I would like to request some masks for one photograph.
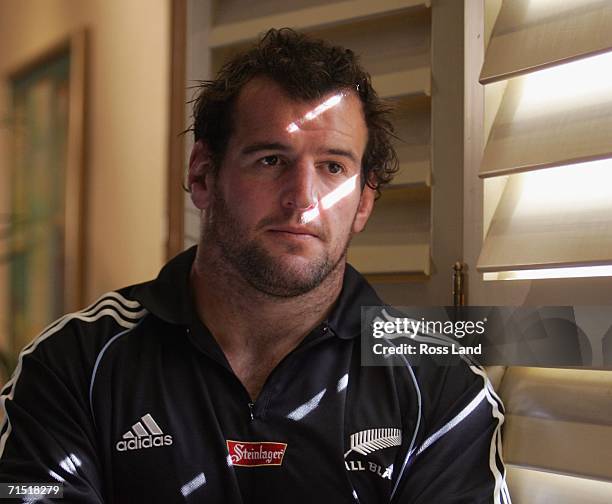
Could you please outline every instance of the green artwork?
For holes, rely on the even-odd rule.
[[[69,87],[69,54],[65,53],[12,80],[14,142],[11,171],[11,215],[9,225],[9,272],[11,309],[9,315],[9,331],[14,353],[18,351],[64,311],[64,211],[68,129]]]

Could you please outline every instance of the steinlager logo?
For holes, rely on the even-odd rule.
[[[227,447],[232,465],[246,467],[269,466],[281,466],[286,449],[287,443],[269,442],[247,442],[227,440]]]

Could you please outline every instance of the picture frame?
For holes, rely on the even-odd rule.
[[[7,253],[4,259],[8,266],[10,307],[8,316],[9,338],[8,361],[46,326],[62,314],[82,308],[84,300],[84,197],[86,168],[86,95],[87,31],[83,29],[67,36],[5,75],[11,96],[10,113],[10,208],[5,235]]]

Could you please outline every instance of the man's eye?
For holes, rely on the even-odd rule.
[[[279,164],[279,157],[274,155],[270,155],[272,156],[267,156],[261,159],[261,163],[265,165],[271,166],[275,166]]]
[[[343,170],[343,166],[337,163],[331,162],[332,163],[328,163],[328,171],[333,174],[338,174],[342,172]]]

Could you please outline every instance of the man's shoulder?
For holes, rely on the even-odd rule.
[[[165,265],[155,279],[127,286],[104,294],[88,306],[78,311],[66,314],[49,325],[23,349],[22,356],[30,356],[49,361],[65,362],[69,359],[83,361],[90,365],[105,348],[122,335],[129,333],[141,323],[151,313],[157,321],[161,320],[175,325],[190,319],[190,301],[188,283],[188,273],[195,254],[195,247],[180,254]]]
[[[137,326],[149,312],[131,295],[134,285],[104,294],[88,306],[78,311],[66,314],[49,325],[23,349],[20,355],[22,359],[30,356],[54,368],[60,368],[65,365],[76,365],[75,361],[91,365],[102,349],[116,336]]]

